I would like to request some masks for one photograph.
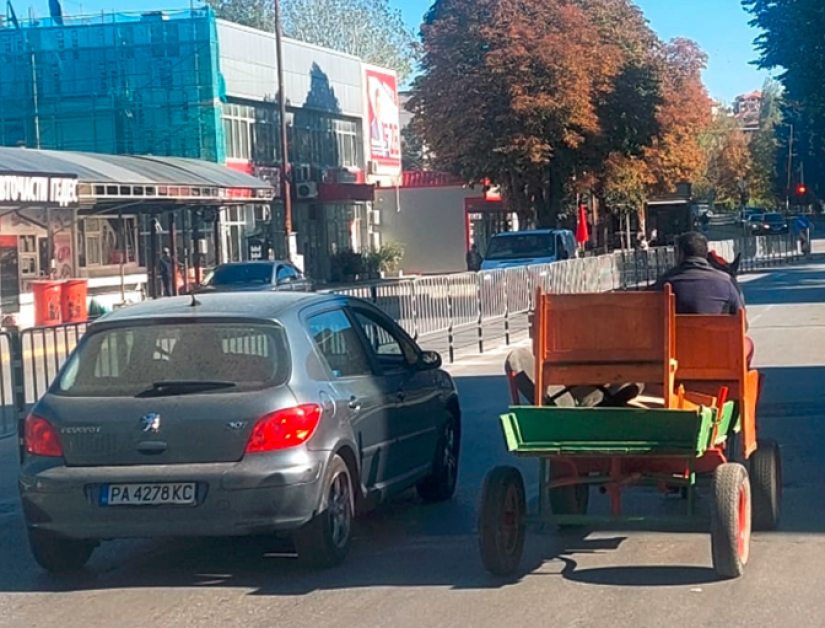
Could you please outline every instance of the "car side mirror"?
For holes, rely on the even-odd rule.
[[[423,351],[420,355],[416,366],[418,370],[425,371],[440,369],[443,363],[440,353],[433,351]]]

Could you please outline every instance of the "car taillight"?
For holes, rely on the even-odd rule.
[[[261,418],[253,428],[246,450],[247,453],[259,453],[285,449],[301,445],[311,437],[317,427],[322,414],[322,409],[319,405],[307,404],[292,408],[276,411]]]
[[[29,415],[25,421],[25,433],[24,435],[26,450],[29,454],[47,457],[63,457],[63,451],[59,439],[57,430],[46,420],[35,415]]]

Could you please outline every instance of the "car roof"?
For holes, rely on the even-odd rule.
[[[540,235],[548,235],[552,234],[570,232],[569,230],[561,229],[557,229],[553,230],[549,229],[543,229],[539,230],[531,230],[507,232],[500,232],[492,237],[514,237],[539,234]]]
[[[225,267],[259,265],[266,265],[270,266],[278,264],[290,264],[289,260],[249,260],[251,261],[231,262],[220,264],[217,268]]]
[[[307,292],[285,292],[271,292],[196,294],[194,307],[192,296],[171,297],[145,301],[119,309],[102,317],[98,321],[108,323],[155,318],[181,318],[210,316],[231,318],[235,317],[270,320],[298,305],[303,306],[345,299],[339,295]]]

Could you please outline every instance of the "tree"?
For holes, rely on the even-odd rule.
[[[658,116],[660,132],[646,152],[645,157],[651,173],[651,192],[672,192],[681,181],[696,182],[705,166],[705,156],[700,144],[701,135],[711,123],[711,102],[701,79],[701,72],[706,66],[708,56],[693,42],[686,39],[676,39],[662,46],[659,56],[659,72],[662,82],[662,102]]]
[[[780,173],[787,171],[779,167],[780,147],[778,131],[783,123],[783,99],[780,86],[775,80],[768,78],[763,85],[760,118],[760,129],[751,139],[749,147],[752,165],[749,181],[751,204],[761,207],[776,208],[786,186]]]
[[[368,62],[395,70],[401,83],[405,82],[412,72],[416,56],[414,32],[407,28],[399,11],[390,7],[389,0],[282,0],[282,9],[284,32],[287,36],[298,40],[354,55]],[[232,21],[268,31],[274,30],[274,0],[206,0],[219,17]]]
[[[649,104],[649,111],[631,112],[627,104],[634,100],[629,94],[650,91],[651,80],[640,80],[654,38],[638,10],[627,0],[436,0],[422,27],[423,50],[422,73],[415,83],[410,108],[415,114],[414,125],[433,152],[436,167],[451,172],[472,183],[488,179],[502,188],[506,202],[524,218],[537,218],[541,225],[554,226],[575,177],[581,181],[600,169],[612,149],[621,153],[645,142],[656,111],[651,98],[637,101]]]
[[[785,105],[782,109],[786,123],[793,124],[795,139],[794,167],[790,175],[792,187],[801,181],[803,173],[809,188],[820,198],[825,197],[825,91],[822,87],[822,77],[825,72],[825,10],[821,0],[742,0],[743,5],[753,16],[751,24],[761,31],[755,42],[759,55],[756,65],[765,70],[782,69],[777,78],[783,86]],[[787,164],[789,128],[780,126],[776,129],[779,142],[777,174],[782,183],[773,188],[790,197],[791,191],[787,189]]]
[[[411,74],[416,56],[414,33],[406,25],[400,11],[392,8],[387,0],[283,0],[285,32],[290,37],[354,55],[368,62],[395,70],[401,83],[405,82]]]
[[[270,32],[274,31],[275,23],[274,0],[206,0],[206,4],[214,10],[218,18],[251,27]]]
[[[401,131],[402,159],[402,166],[404,171],[414,171],[427,170],[429,166],[429,157],[422,138],[412,127],[408,125]]]
[[[825,73],[825,14],[821,0],[743,0],[742,4],[753,16],[751,24],[762,31],[755,43],[761,58],[755,63],[762,69],[783,69],[778,78],[785,88],[787,100],[795,103],[817,125],[820,132],[825,128],[825,92],[822,88],[822,77]]]

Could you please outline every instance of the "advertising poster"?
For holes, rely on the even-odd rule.
[[[375,69],[367,68],[365,72],[367,95],[370,159],[378,164],[382,172],[394,173],[400,171],[401,162],[400,114],[398,101],[397,80],[395,75]]]

